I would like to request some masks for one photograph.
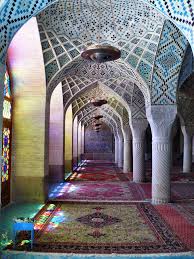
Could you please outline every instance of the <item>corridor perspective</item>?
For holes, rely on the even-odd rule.
[[[5,259],[111,259],[141,259],[194,259],[194,52],[194,0],[21,0],[0,0],[0,113],[0,151],[2,155],[0,162],[1,173],[0,190],[0,258]]]

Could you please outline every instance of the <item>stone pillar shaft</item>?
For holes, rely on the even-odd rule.
[[[184,139],[184,143],[183,160],[183,172],[185,173],[189,173],[191,172],[192,164],[192,137],[187,131],[185,126],[182,126],[181,128],[183,133]]]
[[[115,137],[115,162],[117,165],[118,161],[118,139],[119,138]]]
[[[136,182],[144,182],[145,180],[145,156],[144,143],[145,133],[148,123],[146,119],[139,119],[137,120],[132,120],[132,125],[133,145],[133,181]]]
[[[150,124],[152,132],[152,203],[157,204],[168,203],[170,200],[170,179],[171,157],[171,139],[172,135],[171,134],[172,126],[176,116],[177,111],[176,106],[160,105],[148,107],[146,111],[148,120]]]
[[[131,155],[132,157],[131,150],[131,139],[126,139],[128,140],[124,140],[124,155],[123,168],[123,172],[126,173],[130,172],[132,169],[132,164],[131,166],[132,162]]]
[[[144,139],[133,139],[133,181],[138,183],[139,182],[144,182],[145,180],[145,166],[144,149]]]
[[[158,139],[153,137],[152,146],[152,203],[157,204],[170,202],[170,180],[171,158],[171,140],[169,139]]]
[[[124,145],[123,158],[123,172],[126,173],[131,172],[132,168],[132,152],[131,148],[132,136],[130,126],[128,124],[123,126]]]
[[[119,137],[118,146],[118,167],[121,168],[123,167],[123,138]]]

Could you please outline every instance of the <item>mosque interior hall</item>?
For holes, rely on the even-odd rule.
[[[0,151],[2,155],[0,161],[0,258],[5,259],[174,259],[194,259],[194,0],[188,0],[11,0],[0,0],[0,133]]]

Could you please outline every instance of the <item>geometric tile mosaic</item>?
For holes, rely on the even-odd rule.
[[[142,1],[136,0],[112,0],[116,30],[116,34],[113,28],[113,20],[110,14],[110,3],[101,1],[81,0],[77,2],[64,0],[58,1],[54,3],[54,0],[9,0],[0,4],[0,60],[5,63],[6,51],[8,46],[16,31],[31,17],[37,15],[45,65],[46,80],[47,84],[51,83],[56,86],[64,77],[64,69],[68,75],[67,67],[72,65],[75,60],[79,59],[80,52],[86,44],[97,41],[97,26],[99,18],[98,11],[100,6],[102,15],[101,24],[101,36],[105,43],[110,43],[120,48],[122,53],[121,59],[125,65],[130,65],[126,68],[134,75],[134,80],[143,85],[142,80],[140,83],[139,75],[149,87],[152,85],[151,94],[151,104],[174,104],[176,101],[176,88],[178,80],[177,74],[180,69],[180,64],[183,58],[187,41],[173,23],[165,19],[163,15],[157,11],[157,8],[177,24],[194,48],[194,1],[190,0],[186,1],[178,0],[174,1],[166,0],[146,0]],[[111,88],[124,97],[128,104],[130,103],[130,94],[123,90],[123,86],[126,83],[116,80],[111,83]],[[64,102],[79,91],[85,85],[80,83],[80,88],[76,86],[64,94]],[[141,89],[147,102],[149,102],[149,94],[145,91]],[[189,75],[189,73],[180,76],[180,82]],[[152,78],[152,73],[156,52],[157,51],[154,73]],[[165,28],[161,30],[165,20]],[[159,48],[157,47],[160,39]],[[116,87],[119,82],[120,86]],[[161,32],[162,36],[160,41]]]
[[[121,122],[119,118],[113,110],[106,105],[106,107],[102,107],[101,110],[101,114],[106,115],[106,118],[109,118],[109,122],[110,121],[115,123],[111,123],[112,125],[116,125],[118,129],[121,129]],[[97,109],[91,105],[87,107],[84,107],[78,114],[78,122],[81,121],[86,118],[90,118],[91,119]]]
[[[3,1],[0,6],[0,59],[3,63],[5,62],[6,52],[10,42],[17,30],[21,28],[24,23],[31,17],[34,16],[53,2],[56,0],[30,0],[32,1],[24,0],[10,0],[8,1]],[[134,16],[134,11],[136,6],[142,6],[142,16],[140,18],[143,24],[148,13],[150,17],[155,17],[157,13],[157,9],[164,14],[170,19],[172,19],[176,24],[182,31],[189,41],[192,47],[194,44],[194,23],[193,19],[194,15],[194,1],[192,0],[183,1],[181,0],[172,1],[168,0],[145,0],[143,1],[133,1],[134,4],[130,6],[131,2],[129,0],[124,2],[129,2],[130,10],[129,16],[136,17],[135,24],[138,20],[139,16]],[[61,11],[65,10],[65,8],[68,2],[64,0],[63,5],[61,7]],[[115,11],[118,15],[122,13],[123,7],[121,11],[117,10]],[[117,0],[116,2],[122,3],[122,0]],[[130,21],[130,19],[125,19],[126,21]],[[150,6],[147,5],[146,2],[150,4]],[[152,7],[156,7],[155,11]],[[98,3],[100,1],[95,1]],[[74,1],[71,2],[74,3]]]
[[[151,103],[155,105],[167,105],[176,103],[176,92],[178,85],[179,74],[182,62],[185,52],[188,43],[186,39],[177,27],[170,21],[166,20],[161,37],[158,49],[154,67],[152,84],[151,97]]]
[[[111,96],[111,94],[108,90],[103,87],[104,88],[100,87],[96,88],[93,88],[89,91],[87,91],[77,98],[72,102],[72,106],[73,116],[75,117],[77,114],[78,113],[80,114],[81,112],[82,116],[83,116],[86,110],[91,109],[92,106],[89,101],[92,97],[97,96],[102,96],[108,101],[107,105],[102,107],[102,108],[106,107],[104,108],[112,109],[117,116],[120,117],[122,125],[129,125],[129,115],[126,109],[121,102],[118,101],[115,97]],[[79,117],[78,115],[78,119],[79,121]],[[99,92],[99,93],[97,92],[98,90]]]
[[[134,85],[132,100],[132,106],[131,108],[132,118],[137,119],[146,119],[145,102],[143,95],[139,88],[138,89],[137,85]]]
[[[121,130],[112,117],[111,117],[104,111],[102,111],[103,116],[102,121],[103,121],[114,131],[112,132],[117,132],[119,130],[120,134],[121,132]],[[80,122],[80,121],[86,126],[90,125],[92,122],[92,118],[96,110],[98,109],[90,107],[91,110],[84,116],[80,113],[78,116],[78,122]]]
[[[157,48],[151,48],[147,52],[147,47],[153,44],[158,45],[160,35],[164,21],[163,16],[143,2],[140,6],[137,0],[121,1],[113,0],[114,20],[110,14],[111,7],[109,0],[105,3],[98,1],[89,1],[83,0],[74,4],[69,2],[66,7],[65,2],[61,0],[47,8],[37,16],[37,19],[39,24],[40,34],[44,33],[48,37],[41,39],[41,43],[45,45],[46,40],[50,42],[59,61],[60,69],[66,66],[70,62],[79,56],[81,50],[88,44],[97,42],[99,16],[98,9],[101,8],[100,23],[101,26],[100,33],[102,43],[115,45],[117,47],[121,50],[121,59],[128,65],[132,66],[134,70],[137,70],[144,82],[150,85],[150,72],[152,69]],[[116,27],[114,31],[114,26]]]

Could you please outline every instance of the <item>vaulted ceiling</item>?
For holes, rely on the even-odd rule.
[[[0,3],[0,37],[1,43],[0,47],[2,62],[5,57],[6,50],[13,35],[30,16],[36,15],[44,59],[47,93],[50,97],[56,85],[62,82],[63,101],[65,109],[73,102],[73,111],[77,113],[84,109],[88,109],[86,100],[90,98],[93,89],[100,85],[109,100],[107,108],[102,108],[107,115],[111,108],[117,113],[117,109],[126,110],[128,114],[129,122],[132,118],[145,119],[145,105],[174,105],[177,101],[177,89],[193,72],[193,60],[192,49],[194,45],[194,25],[193,18],[194,2],[188,0],[184,5],[182,1],[150,0],[108,0],[104,1],[80,0],[76,1],[72,0],[41,0],[24,1],[10,0],[9,3]],[[83,60],[80,55],[81,51],[88,46],[99,42],[103,44],[109,44],[121,49],[121,57],[118,61],[99,64]],[[116,102],[115,107],[110,106]],[[189,40],[191,47],[187,45]]]

